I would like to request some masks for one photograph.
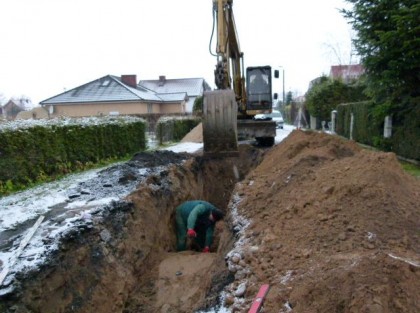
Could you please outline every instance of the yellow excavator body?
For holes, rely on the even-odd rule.
[[[247,76],[244,75],[243,53],[241,51],[232,8],[234,0],[213,0],[213,10],[214,24],[217,28],[217,42],[215,55],[217,59],[215,73],[215,83],[218,89],[214,91],[204,93],[203,106],[203,141],[205,154],[233,154],[238,151],[238,138],[244,139],[253,138],[265,145],[273,145],[276,132],[275,122],[267,120],[254,120],[253,118],[256,114],[271,113],[272,107],[272,98],[271,67],[265,66],[247,68]]]

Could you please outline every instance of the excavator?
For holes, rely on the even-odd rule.
[[[238,140],[255,138],[259,144],[266,146],[273,146],[276,133],[276,123],[270,120],[255,120],[254,115],[272,112],[272,71],[270,66],[248,67],[244,76],[244,55],[240,48],[239,41],[232,8],[234,0],[213,0],[213,30],[209,50],[217,59],[216,67],[214,73],[217,90],[204,92],[203,101],[203,141],[205,154],[238,154]],[[215,29],[217,37],[216,53],[212,53],[211,45]],[[278,71],[276,70],[273,75],[278,79]]]

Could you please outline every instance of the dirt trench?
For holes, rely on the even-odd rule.
[[[247,173],[261,162],[264,150],[244,144],[240,149],[240,156],[234,158],[206,159],[198,155],[192,156],[181,165],[171,165],[158,176],[150,176],[126,200],[113,203],[102,215],[93,217],[93,226],[69,233],[62,243],[58,252],[51,256],[50,261],[37,271],[18,277],[19,285],[15,292],[3,298],[0,307],[0,312],[17,312],[21,313],[36,312],[48,313],[59,312],[192,312],[198,309],[214,305],[221,289],[233,279],[225,264],[225,255],[233,245],[232,233],[226,222],[218,223],[214,243],[210,255],[192,251],[175,252],[175,234],[173,209],[184,201],[194,199],[205,199],[225,211],[235,184],[244,178]]]
[[[213,305],[223,285],[223,301],[230,313],[247,312],[261,284],[270,284],[270,289],[264,304],[265,312],[319,313],[324,312],[351,313],[420,313],[420,181],[404,172],[394,154],[364,150],[354,142],[323,133],[295,130],[279,144],[265,151],[242,144],[239,158],[205,160],[199,155],[189,157],[182,165],[172,165],[158,175],[150,176],[128,198],[109,207],[102,215],[94,216],[93,227],[68,234],[58,253],[51,257],[51,261],[36,273],[18,278],[22,285],[13,294],[0,300],[0,312],[157,312],[161,313],[190,312]],[[211,254],[192,252],[174,253],[175,235],[172,217],[174,207],[186,199],[206,199],[229,213],[224,222],[218,225],[216,241]],[[124,178],[133,179],[133,172],[125,171]],[[153,155],[150,159],[152,165],[158,157]]]

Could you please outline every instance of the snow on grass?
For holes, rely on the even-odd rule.
[[[65,202],[68,198],[67,190],[74,188],[81,182],[94,178],[99,170],[100,169],[96,169],[77,174],[73,174],[66,177],[61,180],[49,183],[14,194],[6,197],[0,198],[0,232],[12,229],[19,224],[32,219],[49,211],[54,205]]]
[[[165,167],[143,168],[138,170],[139,178],[123,185],[117,183],[121,175],[120,167],[123,163],[117,163],[105,168],[92,170],[77,174],[73,174],[55,182],[49,183],[8,196],[0,199],[0,273],[4,273],[16,257],[16,252],[22,239],[34,223],[35,219],[42,215],[46,217],[14,265],[0,288],[0,295],[11,292],[14,278],[17,273],[26,272],[37,268],[48,260],[49,255],[58,249],[61,238],[74,231],[92,227],[92,214],[101,214],[111,203],[122,199],[136,188],[137,184],[148,176],[163,171]]]
[[[201,149],[202,149],[203,145],[202,143],[197,143],[188,142],[184,143],[180,143],[173,146],[163,148],[162,150],[168,150],[176,153],[180,153],[184,152],[189,153],[193,153]]]

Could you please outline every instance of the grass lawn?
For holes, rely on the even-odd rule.
[[[401,164],[404,170],[414,176],[418,179],[420,179],[420,166],[413,164],[405,162],[401,162]]]

